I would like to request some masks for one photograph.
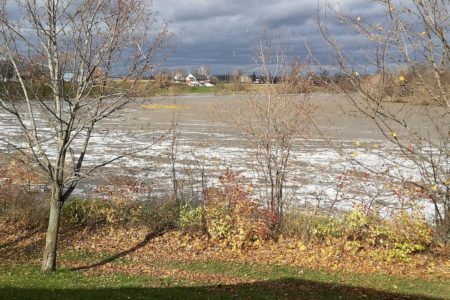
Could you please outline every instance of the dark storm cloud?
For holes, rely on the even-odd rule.
[[[309,44],[316,57],[325,64],[330,64],[332,60],[317,26],[317,10],[324,7],[324,1],[310,0],[176,0],[155,0],[154,5],[160,16],[170,22],[171,31],[175,33],[174,41],[176,45],[175,51],[167,63],[168,68],[184,67],[194,71],[199,65],[208,65],[216,72],[227,72],[237,69],[248,69],[253,67],[254,57],[252,49],[262,31],[266,30],[275,35],[291,57],[306,57],[305,43]],[[330,6],[337,11],[351,16],[367,19],[379,18],[381,12],[380,7],[370,1],[364,0],[342,0],[340,1],[329,1]],[[343,27],[337,20],[330,17],[327,20],[330,32],[343,43],[344,48],[357,53],[364,43],[353,36],[348,28]]]
[[[158,12],[160,18],[169,21],[170,30],[174,35],[175,52],[171,54],[166,66],[170,68],[184,67],[193,71],[201,65],[207,65],[217,73],[223,73],[230,72],[236,69],[250,70],[255,67],[253,48],[256,44],[259,36],[265,29],[276,37],[291,58],[302,58],[306,56],[305,43],[309,45],[315,56],[323,64],[332,64],[332,59],[317,25],[317,13],[319,8],[323,11],[326,0],[153,0],[154,9]],[[355,18],[359,17],[364,20],[380,19],[382,10],[371,0],[327,0],[330,7],[338,12]],[[352,33],[349,29],[338,22],[330,11],[326,20],[330,33],[341,42],[343,48],[355,53],[359,53],[366,43]],[[10,17],[20,16],[17,6],[12,5],[13,1],[7,1]]]

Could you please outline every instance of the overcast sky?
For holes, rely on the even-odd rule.
[[[253,47],[262,31],[266,30],[274,34],[291,57],[303,58],[306,54],[305,43],[309,45],[315,56],[325,64],[331,64],[330,54],[317,27],[317,6],[324,7],[324,0],[293,0],[154,0],[154,7],[160,17],[169,21],[169,26],[174,35],[175,48],[166,64],[168,68],[184,67],[189,71],[194,71],[201,65],[207,65],[216,73],[227,73],[237,69],[241,69],[250,72],[255,68],[254,63]],[[334,8],[350,16],[371,19],[377,18],[381,13],[380,7],[369,0],[340,0],[338,1],[329,1]],[[346,41],[343,46],[356,54],[360,51],[361,45],[351,32],[343,27],[335,20],[328,18],[329,26],[331,32],[342,41]]]

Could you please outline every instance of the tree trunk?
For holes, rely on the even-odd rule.
[[[445,214],[444,217],[443,233],[443,237],[444,241],[445,244],[450,245],[450,208],[443,213]]]
[[[52,196],[50,202],[50,214],[49,218],[47,231],[46,236],[46,241],[43,255],[43,259],[41,269],[44,272],[52,272],[56,270],[56,266],[57,246],[59,227],[61,210],[63,202],[61,200],[62,196],[60,190],[59,192],[59,187],[54,187],[52,190]]]

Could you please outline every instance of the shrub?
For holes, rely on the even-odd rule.
[[[63,208],[62,216],[63,224],[70,227],[84,227],[93,228],[108,225],[116,225],[130,223],[136,210],[136,207],[128,207],[123,203],[102,199],[75,199],[68,202]]]
[[[120,201],[116,199],[75,199],[71,200],[63,207],[62,216],[63,225],[72,228],[84,227],[92,229],[104,226],[146,226],[152,229],[171,228],[175,227],[177,220],[177,206],[173,201],[163,198],[161,199],[136,200],[128,201]]]
[[[426,250],[432,245],[432,230],[423,217],[418,212],[408,213],[403,211],[388,219],[383,219],[376,213],[365,214],[361,209],[356,209],[341,216],[325,219],[320,222],[316,222],[311,232],[311,236],[321,240],[332,240],[341,244],[347,249],[358,250],[364,248],[384,248],[389,258],[408,259],[410,254]]]
[[[19,190],[12,192],[8,192],[6,198],[4,194],[0,196],[0,218],[12,222],[17,223],[24,227],[42,227],[46,226],[48,218],[48,202],[41,199],[35,199],[36,195],[34,192],[30,192]]]
[[[186,204],[185,204],[180,207],[179,222],[179,228],[186,232],[204,231],[204,207],[202,206],[192,207]]]
[[[379,213],[365,213],[362,209],[358,208],[337,216],[296,212],[287,213],[283,219],[283,224],[281,224],[281,234],[289,236],[296,236],[304,239],[321,241],[338,246],[345,250],[354,252],[366,249],[376,257],[383,259],[390,259],[394,258],[402,260],[409,260],[412,254],[429,249],[433,241],[432,229],[423,217],[420,212],[415,211],[411,213],[405,211],[401,211],[389,218],[382,218]]]
[[[39,173],[34,170],[29,162],[25,157],[18,156],[0,157],[3,161],[0,165],[0,217],[8,221],[14,222],[26,227],[45,226],[47,221],[47,202],[38,197],[38,190],[36,184],[42,183],[42,178]]]
[[[122,225],[131,226],[137,225],[142,226],[147,226],[154,229],[163,227],[174,226],[177,220],[178,206],[175,202],[168,198],[164,198],[156,199],[143,196],[149,192],[149,188],[142,182],[137,181],[129,177],[114,177],[109,179],[109,185],[101,185],[96,188],[97,199],[77,199],[69,201],[63,208],[63,221],[66,226],[73,227],[86,227],[93,228],[101,226],[118,226]]]
[[[139,201],[141,208],[141,213],[139,217],[139,221],[141,225],[147,226],[154,230],[164,228],[175,228],[178,222],[179,206],[178,202],[174,201],[172,197],[164,197],[156,199],[147,199],[143,201]]]
[[[388,241],[392,243],[393,248],[407,254],[413,253],[425,250],[432,244],[432,229],[420,213],[414,211],[412,214],[402,211],[391,219],[388,225],[389,231],[388,230],[389,237]]]
[[[117,226],[144,226],[154,230],[171,228],[175,228],[178,222],[179,205],[169,197],[162,197],[143,200],[128,200],[128,201],[117,199],[73,199],[69,201],[64,205],[62,213],[62,225],[69,228],[86,228],[93,229],[106,226],[116,227]],[[190,230],[197,230],[198,221],[197,220],[200,213],[200,209],[191,209],[197,213],[189,212],[183,216],[183,229]],[[182,216],[183,209],[180,213]]]
[[[316,216],[316,219],[312,226],[309,236],[315,238],[322,240],[333,237],[334,238],[338,238],[342,237],[343,233],[341,226],[342,221],[338,218],[329,217],[323,216]]]
[[[333,216],[329,216],[325,214],[290,210],[283,215],[283,221],[280,225],[280,232],[283,236],[301,238],[305,240],[314,239],[324,239],[331,236],[339,236],[339,226],[336,226],[338,219]]]
[[[241,177],[239,173],[234,173],[228,170],[225,176],[220,177],[221,188],[211,189],[207,190],[206,194],[205,217],[206,229],[213,241],[220,242],[237,250],[259,245],[264,240],[271,238],[274,234],[274,229],[277,222],[275,215],[266,210],[261,208],[258,203],[252,200],[249,193],[241,182]]]

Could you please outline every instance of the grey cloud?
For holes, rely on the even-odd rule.
[[[154,5],[160,16],[169,20],[171,29],[175,34],[176,50],[166,64],[169,68],[184,67],[192,70],[201,65],[209,65],[216,73],[225,72],[232,68],[250,68],[254,62],[252,48],[256,44],[259,34],[264,30],[274,33],[292,57],[304,57],[307,53],[304,46],[307,42],[316,56],[324,63],[331,63],[332,59],[317,26],[317,7],[324,8],[325,0],[267,0],[183,0],[154,0]],[[381,17],[381,8],[372,2],[364,0],[327,1],[332,8],[339,12],[356,18],[377,19]],[[326,21],[331,33],[340,41],[344,43],[344,48],[359,54],[361,48],[366,46],[365,42],[357,39],[335,18],[329,17]]]
[[[226,72],[233,68],[252,69],[254,60],[253,48],[263,30],[273,33],[292,58],[301,58],[306,56],[305,43],[309,45],[315,55],[321,62],[328,64],[332,62],[332,58],[321,35],[317,25],[317,11],[318,7],[323,10],[327,0],[176,0],[153,0],[154,9],[158,12],[158,19],[164,18],[169,21],[170,30],[174,33],[175,50],[171,55],[166,64],[168,68],[186,67],[193,70],[201,65],[208,65],[217,73]],[[365,21],[378,20],[382,18],[382,9],[372,1],[362,0],[328,0],[328,3],[332,9],[355,18],[360,17]],[[344,48],[357,54],[367,46],[367,42],[357,38],[350,30],[329,14],[325,22],[333,36],[342,43]],[[11,5],[12,1],[7,1],[9,13],[12,17],[20,15],[17,6]]]

